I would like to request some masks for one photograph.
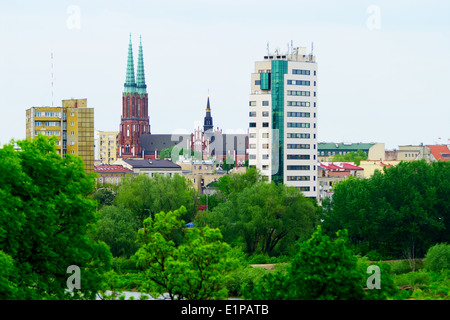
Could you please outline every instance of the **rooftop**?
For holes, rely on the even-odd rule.
[[[448,146],[446,145],[428,145],[426,146],[430,148],[430,151],[435,158],[439,161],[439,160],[444,161],[450,161],[450,150]]]
[[[94,166],[94,171],[100,173],[126,173],[131,172],[133,171],[129,169],[124,167],[121,165],[112,165],[102,164],[100,165]]]
[[[169,160],[161,159],[140,159],[130,158],[128,159],[122,160],[134,168],[167,168],[180,169],[182,168],[178,165]]]

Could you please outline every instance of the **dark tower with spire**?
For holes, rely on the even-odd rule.
[[[210,102],[209,97],[208,95],[206,111],[206,115],[204,118],[204,127],[203,125],[204,133],[205,133],[210,130],[212,131],[213,127],[213,120],[211,115]]]
[[[141,135],[146,134],[150,134],[150,128],[148,110],[148,100],[147,87],[145,79],[143,59],[142,40],[140,41],[136,79],[135,78],[131,38],[130,34],[130,41],[128,51],[126,78],[124,85],[124,90],[122,96],[122,112],[121,121],[119,129],[119,144],[117,152],[120,158],[142,157],[142,151],[140,139]]]

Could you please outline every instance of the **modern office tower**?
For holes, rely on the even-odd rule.
[[[118,138],[119,132],[115,131],[100,131],[96,130],[94,139],[95,147],[95,161],[104,164],[110,164],[114,163],[117,159],[117,149],[119,145]]]
[[[143,58],[142,41],[140,42],[136,78],[135,80],[131,35],[128,52],[126,79],[122,96],[122,106],[123,106],[120,126],[119,129],[119,145],[117,149],[117,156],[124,159],[134,157],[143,157],[141,145],[141,135],[146,134],[150,134],[150,128],[148,110],[148,100],[147,87],[145,80]]]
[[[317,198],[317,65],[315,56],[306,53],[306,48],[291,48],[287,54],[267,54],[262,61],[255,62],[255,71],[251,76],[251,93],[249,97],[249,166],[255,166],[265,175],[269,177],[269,181],[297,187],[307,197]]]
[[[63,158],[68,153],[82,157],[85,166],[86,172],[92,172],[94,169],[94,108],[87,108],[87,99],[70,99],[62,101],[62,107],[32,107],[26,111],[26,137],[32,139],[40,134],[57,137],[57,151]]]

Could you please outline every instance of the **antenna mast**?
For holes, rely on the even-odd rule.
[[[51,105],[53,108],[54,104],[54,84],[53,67],[53,52],[51,52],[51,82],[52,98]]]

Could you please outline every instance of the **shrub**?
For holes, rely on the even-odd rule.
[[[440,243],[442,244],[437,244],[429,248],[425,257],[424,264],[427,269],[428,270],[436,272],[439,272],[445,269],[450,269],[450,245],[444,243]]]

